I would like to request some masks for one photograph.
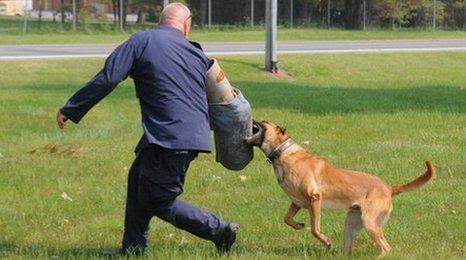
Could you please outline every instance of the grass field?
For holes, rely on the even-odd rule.
[[[403,31],[379,30],[367,31],[348,31],[336,29],[329,30],[323,29],[285,29],[283,28],[278,30],[278,41],[319,41],[342,40],[384,40],[417,39],[466,39],[466,31],[413,31],[409,30]],[[17,34],[13,35],[7,34],[0,34],[0,45],[25,44],[105,44],[103,43],[115,44],[123,41],[129,37],[130,33],[34,33],[25,35]],[[190,38],[191,40],[203,42],[217,42],[226,41],[230,42],[247,41],[264,41],[265,37],[264,27],[255,29],[235,30],[214,30],[210,31],[206,30],[194,30]]]
[[[105,43],[114,44],[121,42],[129,37],[130,34],[145,28],[150,28],[150,26],[140,26],[133,28],[126,32],[114,31],[112,23],[100,24],[91,24],[88,29],[76,32],[60,30],[60,23],[44,22],[42,31],[37,29],[37,25],[33,20],[29,26],[30,30],[27,34],[23,35],[21,30],[22,26],[21,20],[15,18],[0,16],[0,45],[27,44],[101,44]],[[435,31],[425,30],[411,30],[407,29],[399,30],[369,30],[365,31],[332,29],[331,30],[314,28],[297,28],[293,29],[285,28],[278,28],[278,41],[318,41],[341,40],[382,40],[413,39],[466,39],[466,31],[447,31],[439,30]],[[246,27],[241,28],[221,27],[210,30],[204,29],[194,29],[190,38],[196,41],[206,42],[233,41],[264,41],[265,37],[265,29],[259,26],[254,28]]]
[[[465,159],[466,149],[466,53],[424,53],[416,54],[319,55],[280,56],[281,65],[289,74],[289,78],[279,79],[266,74],[260,68],[262,57],[230,57],[219,59],[230,80],[243,91],[253,106],[255,118],[268,120],[284,125],[297,141],[338,166],[377,174],[390,184],[405,183],[425,171],[424,160],[431,159],[438,168],[438,178],[418,192],[400,195],[394,199],[394,210],[386,229],[386,237],[394,249],[389,259],[463,259],[466,255],[465,205],[466,167]],[[97,258],[117,249],[121,241],[127,171],[134,157],[132,150],[141,133],[137,100],[131,81],[126,81],[105,100],[91,111],[79,125],[69,125],[63,132],[57,129],[54,122],[55,111],[102,66],[103,60],[87,60],[0,62],[0,199],[0,257],[24,257]],[[201,155],[191,166],[182,198],[241,225],[240,237],[230,257],[238,259],[258,258],[263,259],[305,258],[347,259],[342,251],[344,212],[324,212],[322,229],[333,241],[335,248],[327,252],[311,235],[309,230],[295,231],[284,224],[282,219],[290,202],[277,184],[271,169],[257,149],[255,159],[243,172],[230,172],[214,162],[213,154]],[[156,259],[216,258],[213,246],[154,218],[152,222],[150,257]],[[377,248],[363,231],[356,244],[354,258],[370,259],[377,255]],[[296,218],[309,224],[309,216],[303,210]]]

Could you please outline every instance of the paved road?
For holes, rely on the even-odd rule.
[[[340,41],[318,42],[278,42],[278,54],[320,53],[361,53],[384,52],[421,52],[444,51],[466,51],[466,39],[464,40],[409,40],[387,41]],[[16,46],[0,45],[0,60],[50,59],[106,57],[117,45],[18,45]],[[211,56],[232,55],[259,55],[264,53],[264,43],[235,43],[219,42],[217,43],[203,43],[204,50]]]

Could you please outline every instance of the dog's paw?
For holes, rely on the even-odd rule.
[[[328,241],[324,244],[326,244],[326,248],[329,250],[331,250],[333,247],[332,243],[330,242],[332,241]]]
[[[294,229],[299,230],[303,229],[305,226],[305,224],[303,223],[295,223],[293,227]]]

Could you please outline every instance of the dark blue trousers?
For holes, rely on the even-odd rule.
[[[209,240],[215,243],[222,240],[222,234],[228,224],[210,213],[204,212],[194,206],[182,201],[176,198],[183,192],[185,176],[191,161],[197,157],[197,151],[169,150],[156,145],[149,145],[140,151],[132,165],[129,173],[124,232],[122,247],[123,252],[128,253],[133,252],[137,253],[145,251],[148,247],[148,237],[149,223],[152,217],[155,216],[175,226],[201,238]]]

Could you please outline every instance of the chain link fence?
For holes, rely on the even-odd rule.
[[[325,28],[360,29],[399,29],[410,28],[424,30],[466,30],[466,0],[448,1],[425,0],[278,0],[278,23],[280,27]],[[150,1],[146,0],[0,0],[0,32],[15,33],[22,33],[42,31],[67,31],[71,30],[105,32],[125,30],[134,31],[154,27],[157,21],[164,4],[163,0]],[[223,29],[246,28],[253,26],[263,26],[265,18],[265,0],[239,0],[235,1],[221,0],[187,0],[182,2],[188,4],[193,13],[195,28]]]

